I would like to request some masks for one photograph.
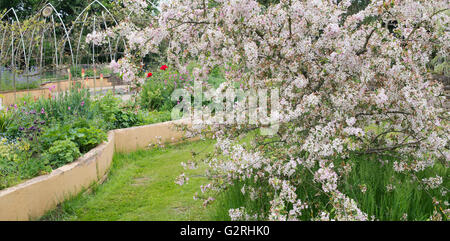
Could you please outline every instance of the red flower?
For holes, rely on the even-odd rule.
[[[152,75],[152,73],[148,73],[147,76],[147,78],[150,78]]]
[[[167,65],[166,65],[164,65],[159,68],[164,71],[169,68],[168,67]]]

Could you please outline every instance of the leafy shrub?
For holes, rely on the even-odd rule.
[[[159,112],[155,111],[153,112],[139,111],[137,115],[138,120],[140,125],[146,125],[163,122],[170,121],[171,119],[171,112],[167,111],[163,111]]]
[[[77,144],[79,148],[82,153],[85,153],[94,148],[99,144],[106,140],[108,138],[107,137],[106,133],[102,130],[92,126],[88,128],[80,128],[74,129],[73,136],[73,141]]]
[[[120,102],[120,100],[114,96],[111,92],[108,92],[103,98],[99,99],[96,100],[93,105],[96,113],[97,113],[102,116],[102,118],[105,122],[107,125],[106,129],[112,129],[113,127],[114,126],[110,123],[114,123],[116,121],[116,117],[115,115],[118,111],[118,106]]]
[[[140,97],[141,97],[140,102],[141,106],[147,109],[154,110],[158,110],[162,109],[167,106],[165,99],[167,99],[169,95],[165,96],[166,93],[162,93],[162,85],[159,81],[158,83],[147,82],[143,87]],[[169,89],[173,90],[172,88]]]
[[[25,151],[29,150],[29,145],[25,143],[14,143],[8,142],[7,138],[2,138],[0,141],[0,160],[7,162],[12,162],[16,163],[20,162],[21,156],[20,154],[23,153],[20,151]]]
[[[121,108],[117,114],[116,112],[116,120],[114,123],[114,129],[128,128],[134,126],[138,124],[138,120],[137,115],[136,113],[129,109]]]
[[[138,124],[137,114],[135,110],[133,105],[127,103],[123,104],[120,99],[115,97],[110,91],[104,97],[100,99],[95,101],[94,105],[94,109],[103,119],[106,126],[104,127],[108,130],[126,128],[134,126]]]
[[[44,174],[52,170],[51,169],[46,162],[32,156],[31,151],[30,153],[31,145],[26,142],[8,142],[6,138],[2,138],[0,141],[0,190],[6,188],[19,182],[22,180],[30,178],[40,174]]]
[[[5,129],[4,136],[11,140],[19,139],[19,141],[22,139],[26,139],[32,142],[36,142],[42,131],[42,129],[47,123],[45,115],[27,105],[22,106],[17,106],[8,111],[4,114],[7,119],[5,125]]]
[[[173,71],[165,70],[167,71],[158,71],[154,73],[151,77],[146,80],[142,87],[139,98],[139,103],[142,108],[153,111],[155,110],[160,111],[165,111],[170,110],[174,107],[176,103],[171,100],[171,95],[175,89],[180,88],[185,88],[191,86],[193,83],[189,74],[187,73],[180,73]]]
[[[81,154],[78,148],[77,144],[69,140],[59,140],[55,142],[54,142],[52,146],[47,152],[45,152],[43,156],[45,160],[49,162],[50,166],[53,168],[57,168],[66,164],[75,161],[79,156],[80,158]]]
[[[70,138],[73,134],[72,135],[73,130],[71,130],[72,125],[68,124],[55,124],[45,130],[40,139],[40,141],[41,149],[46,150],[50,148],[53,144],[55,142],[59,140],[65,140],[70,139]]]
[[[104,130],[98,128],[90,122],[81,120],[66,124],[57,124],[47,129],[41,137],[40,140],[40,144],[43,150],[50,148],[56,141],[69,140],[76,143],[82,153],[88,152],[89,150],[93,148],[108,138]]]
[[[0,112],[0,134],[4,135],[3,134],[7,131],[9,125],[12,123],[13,119],[11,114],[12,113],[7,111],[4,111]]]

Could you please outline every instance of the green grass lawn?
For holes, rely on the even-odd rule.
[[[438,189],[426,190],[413,181],[410,176],[402,173],[396,173],[391,166],[396,159],[391,157],[384,157],[377,155],[363,155],[361,156],[351,156],[349,161],[354,163],[352,170],[339,184],[338,189],[351,198],[357,201],[358,207],[369,216],[381,221],[399,221],[403,220],[414,221],[428,221],[435,210],[445,209],[444,202],[449,200],[450,193],[443,195]],[[211,212],[213,220],[229,220],[228,210],[243,207],[252,214],[263,214],[268,215],[272,198],[263,195],[252,201],[247,193],[242,195],[241,188],[245,185],[264,189],[262,193],[271,192],[267,184],[247,180],[242,182],[238,182],[217,196]],[[328,206],[330,198],[311,186],[305,183],[296,187],[296,193],[300,199],[308,203],[319,203],[324,207]],[[450,186],[448,179],[450,170],[439,163],[433,168],[417,173],[417,178],[421,179],[438,174],[446,180],[443,184],[447,190]],[[321,210],[311,206],[300,219],[306,221],[318,216]],[[314,178],[306,171],[300,174],[309,177],[309,181]],[[381,158],[389,160],[390,164],[379,163]],[[387,190],[387,186],[391,184],[395,187],[392,191]],[[439,205],[433,205],[433,198],[435,198]],[[445,222],[449,219],[440,212]],[[366,191],[362,191],[361,186],[366,187]],[[342,164],[346,161],[342,160]]]
[[[203,175],[204,167],[196,170],[184,170],[180,163],[193,159],[191,152],[204,150],[194,158],[202,158],[208,152],[213,149],[213,141],[199,141],[184,144],[135,152],[130,154],[116,154],[113,161],[113,165],[107,181],[102,185],[96,186],[90,194],[85,193],[63,203],[55,210],[45,215],[41,220],[162,220],[211,220],[210,208],[203,208],[201,200],[193,200],[194,192],[200,192],[200,185],[208,181]],[[188,184],[181,186],[174,183],[175,179],[184,171],[190,178]]]
[[[193,160],[192,151],[199,153],[195,158],[201,159],[212,150],[214,145],[214,141],[199,141],[127,154],[117,154],[114,158],[112,169],[108,179],[103,185],[96,186],[90,194],[81,194],[71,200],[65,202],[56,209],[44,216],[42,220],[158,220],[164,221],[173,220],[230,220],[228,213],[229,208],[244,207],[252,213],[268,214],[270,206],[269,199],[264,196],[252,201],[247,195],[242,195],[241,190],[243,184],[257,188],[269,188],[263,183],[239,182],[215,196],[216,200],[211,206],[204,208],[201,200],[194,200],[193,195],[200,190],[199,185],[207,183],[207,179],[204,175],[205,167],[194,170],[184,171],[190,179],[187,185],[181,186],[176,185],[174,181],[184,170],[180,163]],[[374,215],[377,220],[428,220],[436,208],[432,203],[432,197],[436,197],[441,203],[448,199],[448,195],[444,196],[437,190],[425,190],[410,182],[408,177],[403,174],[394,172],[390,166],[381,164],[378,160],[382,157],[374,155],[350,157],[355,165],[339,186],[340,190],[351,198],[357,200],[359,208],[370,216]],[[311,203],[315,202],[322,203],[325,207],[329,202],[329,198],[317,192],[317,190],[306,185],[299,185],[297,189],[297,194],[301,200]],[[317,216],[319,211],[313,207],[306,212],[301,220],[308,220]],[[448,169],[438,164],[434,171],[443,177],[448,177]],[[431,175],[431,169],[417,174],[420,179]],[[395,190],[389,191],[385,188],[391,183],[395,185]],[[365,186],[368,191],[362,192],[360,186]],[[311,175],[306,172],[301,175]],[[390,159],[391,166],[394,159]],[[450,183],[446,182],[445,187]]]

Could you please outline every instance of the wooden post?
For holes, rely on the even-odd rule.
[[[71,72],[70,68],[67,69],[68,75],[69,89],[72,89],[73,87],[71,79]]]
[[[81,84],[80,82],[82,89],[83,87],[83,81],[85,80],[84,76],[85,78],[85,70],[86,69],[82,68],[81,73]]]
[[[14,96],[14,101],[15,103],[17,98],[16,85],[16,69],[15,65],[14,48],[14,33],[12,36],[11,46],[12,46],[11,56],[11,60],[13,76],[13,80]]]
[[[93,91],[95,96],[96,86],[96,68],[94,64],[94,70],[93,68],[94,73],[93,80],[93,88],[94,86]]]
[[[102,73],[100,73],[100,78],[101,88],[102,93],[103,92],[104,78]]]

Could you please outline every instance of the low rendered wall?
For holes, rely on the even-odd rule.
[[[37,219],[43,215],[48,211],[54,209],[57,205],[70,197],[75,195],[94,184],[102,181],[110,169],[113,157],[115,151],[124,152],[129,152],[144,148],[152,143],[156,143],[160,140],[164,142],[178,142],[183,140],[183,134],[175,129],[176,124],[187,123],[180,121],[167,122],[139,127],[110,131],[106,142],[84,155],[75,162],[64,166],[55,170],[50,174],[34,178],[26,182],[10,188],[0,191],[0,220],[4,221],[19,220],[32,220]]]
[[[68,81],[52,82],[42,85],[43,88],[49,88],[53,86],[56,86],[56,91],[59,88],[63,91],[68,90],[71,86],[73,81],[80,83],[82,83],[85,87],[94,88],[94,78],[90,78],[86,80],[77,79],[73,80],[70,82]],[[111,87],[112,83],[108,81],[108,77],[104,77],[102,81],[98,76],[95,80],[95,87],[98,88],[107,87]],[[59,87],[58,86],[59,83]]]
[[[2,101],[2,106],[6,108],[8,106],[17,102],[15,101],[29,94],[32,98],[47,97],[50,93],[49,88],[54,86],[56,87],[56,91],[60,90],[61,91],[65,91],[69,89],[72,84],[68,81],[62,81],[58,83],[56,82],[45,83],[47,84],[42,85],[40,89],[22,90],[14,92],[15,91],[0,92],[1,97]],[[96,89],[100,89],[104,87],[112,87],[112,83],[108,82],[108,78],[103,78],[103,82],[99,78],[95,80],[95,85]],[[87,81],[75,80],[81,83],[86,87],[90,88],[94,88],[94,79],[90,77]]]
[[[2,101],[2,106],[5,108],[10,105],[15,104],[17,100],[30,94],[31,98],[47,97],[50,93],[49,89],[33,89],[33,90],[26,91],[28,90],[20,91],[15,92],[17,93],[11,92],[4,92],[0,93]]]
[[[174,121],[172,122],[168,122],[155,124],[148,126],[136,127],[125,129],[116,130],[115,133],[116,138],[115,145],[116,152],[132,152],[141,149],[145,148],[152,144],[165,143],[172,143],[181,141],[183,138],[183,133],[182,133],[174,128],[174,125],[184,123],[181,121]]]

